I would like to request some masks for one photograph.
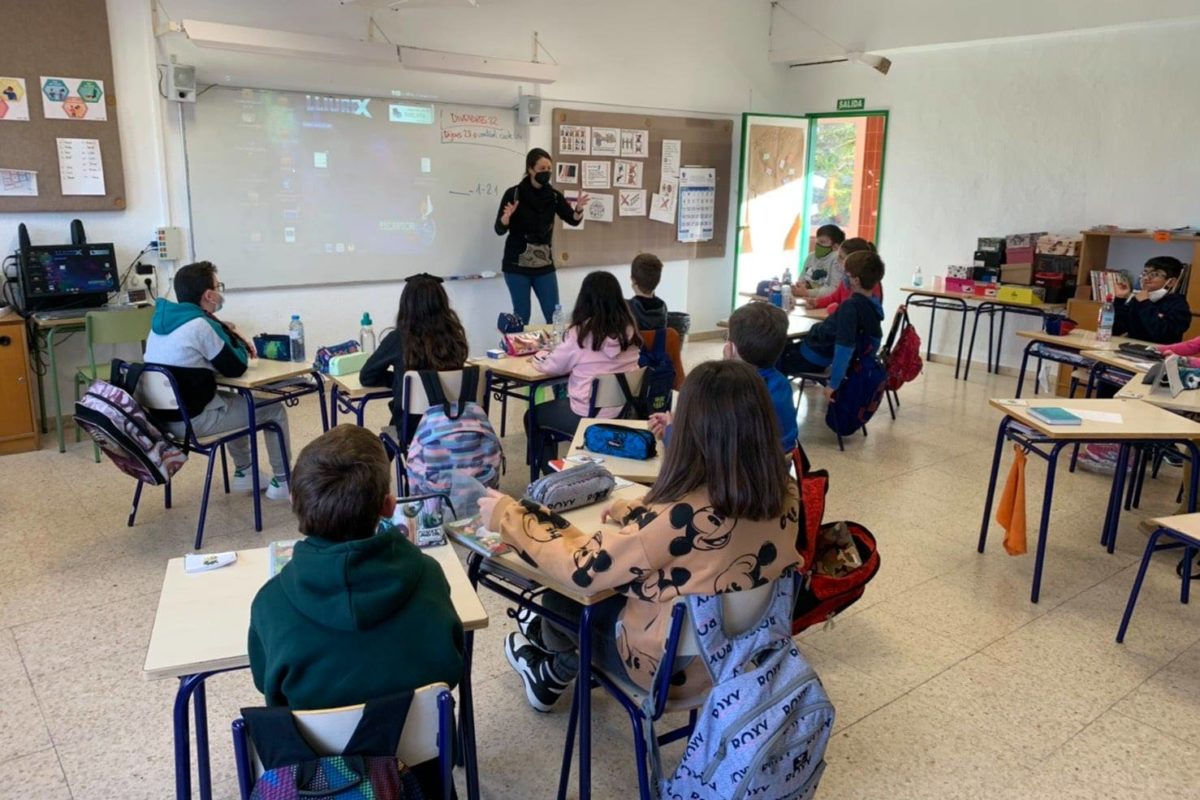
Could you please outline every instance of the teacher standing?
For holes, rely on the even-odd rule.
[[[531,321],[531,290],[536,295],[546,322],[550,322],[559,297],[552,247],[555,215],[573,227],[582,223],[584,210],[591,198],[582,193],[572,208],[562,193],[551,185],[553,162],[549,153],[541,148],[534,148],[526,155],[526,173],[520,183],[508,189],[502,197],[495,224],[497,235],[507,235],[501,269],[512,300],[513,311],[526,325]]]

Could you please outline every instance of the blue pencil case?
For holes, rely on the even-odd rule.
[[[640,460],[647,460],[657,455],[655,438],[649,431],[633,429],[623,426],[613,424],[597,423],[587,428],[584,435],[584,448],[591,452],[616,457]]]

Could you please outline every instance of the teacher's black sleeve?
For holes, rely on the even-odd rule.
[[[516,194],[516,187],[510,187],[504,194],[501,199],[494,226],[495,234],[502,235],[508,234],[509,226],[504,224],[502,221],[505,206],[515,200]]]
[[[565,223],[574,226],[578,226],[582,221],[582,217],[577,218],[575,214],[575,210],[567,201],[564,194],[560,192],[556,192],[557,199],[556,206],[556,213]]]

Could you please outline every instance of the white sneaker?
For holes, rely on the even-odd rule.
[[[248,494],[252,492],[252,476],[248,468],[247,470],[235,470],[230,480],[231,493],[239,493]],[[268,479],[264,476],[260,475],[259,484],[259,492],[266,490],[268,486]]]
[[[287,481],[283,481],[273,477],[266,486],[266,495],[269,500],[290,500],[290,489]]]

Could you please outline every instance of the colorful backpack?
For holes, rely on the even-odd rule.
[[[314,369],[325,375],[329,374],[329,361],[335,357],[360,352],[359,342],[355,340],[349,340],[338,344],[321,347],[317,350],[314,362]]]
[[[246,729],[264,771],[254,784],[250,800],[424,800],[424,795],[414,775],[395,755],[413,695],[409,693],[367,702],[360,721],[341,755],[319,756],[302,736],[289,707],[242,708]]]
[[[648,418],[649,414],[670,411],[676,376],[675,365],[666,351],[667,335],[667,328],[657,329],[651,346],[640,349],[639,366],[647,369],[636,405],[638,416],[643,419]]]
[[[475,397],[478,383],[479,367],[464,368],[459,402],[451,402],[446,399],[436,372],[423,370],[419,374],[430,404],[417,427],[407,453],[406,468],[412,494],[450,493],[455,473],[468,475],[487,487],[497,488],[503,458],[501,444],[486,414],[477,403],[462,398]]]
[[[128,364],[120,359],[114,359],[110,373],[113,383],[96,379],[76,405],[74,418],[77,425],[89,435],[104,454],[123,472],[148,485],[165,485],[187,460],[187,453],[178,446],[153,422],[133,395],[144,366]]]
[[[889,334],[880,356],[887,373],[887,390],[895,392],[904,384],[915,379],[922,372],[923,362],[920,354],[922,341],[909,320],[906,307],[902,305],[897,311]]]
[[[713,683],[674,775],[663,780],[661,758],[652,725],[645,727],[651,767],[660,798],[707,798],[726,800],[762,796],[784,800],[806,800],[814,795],[825,765],[823,758],[834,720],[834,708],[819,679],[795,645],[790,629],[794,576],[790,570],[775,581],[770,605],[759,623],[733,638],[725,635],[720,595],[687,595],[687,601],[700,652]],[[645,710],[650,716],[654,699],[651,693]]]
[[[871,348],[866,348],[854,358],[841,385],[837,388],[834,400],[827,405],[826,423],[837,435],[846,436],[855,433],[872,418],[883,398],[888,377],[887,373]]]

